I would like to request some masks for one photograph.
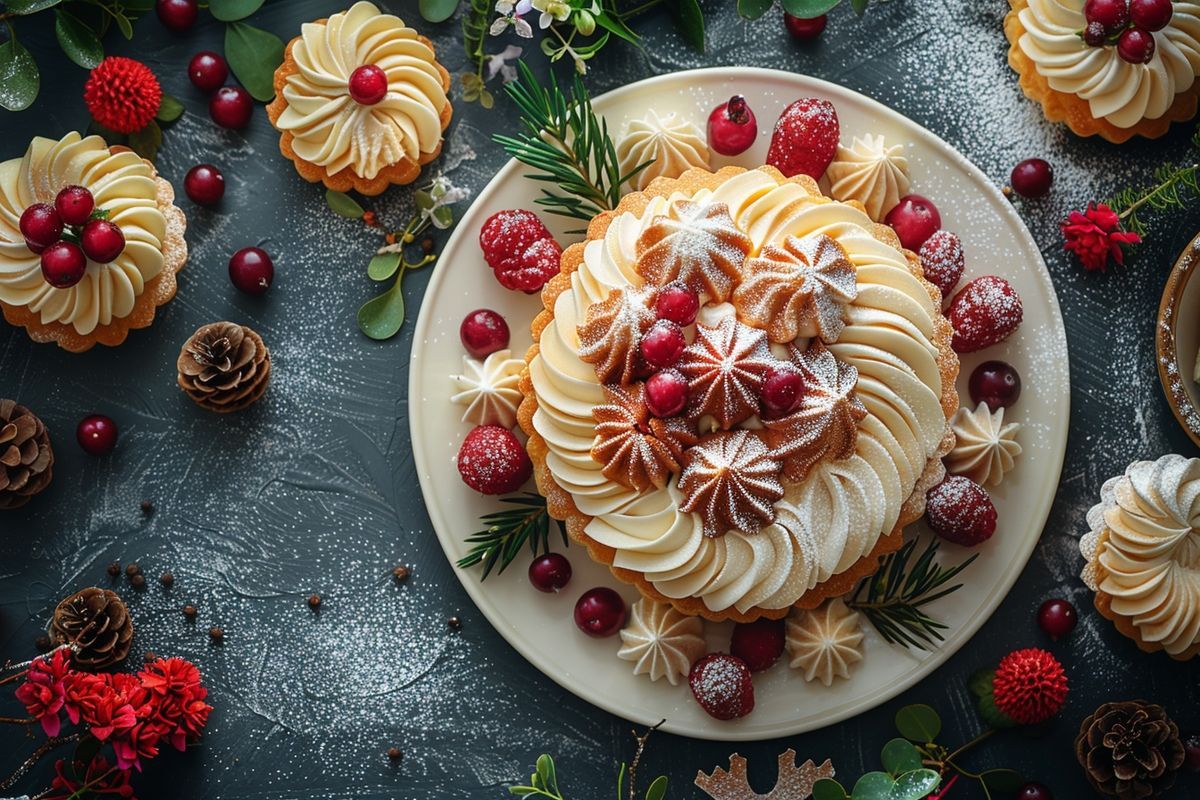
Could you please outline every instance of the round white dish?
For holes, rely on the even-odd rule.
[[[961,235],[967,256],[967,279],[988,273],[1006,276],[1024,299],[1024,323],[1015,335],[997,347],[964,357],[959,389],[965,399],[967,375],[981,361],[1000,358],[1016,366],[1023,379],[1023,395],[1005,417],[1024,424],[1019,439],[1024,449],[1016,468],[993,493],[1000,519],[996,536],[979,549],[980,557],[961,576],[963,589],[928,608],[949,626],[944,643],[930,653],[888,645],[866,624],[865,660],[831,687],[808,683],[782,659],[771,669],[755,676],[756,709],[744,719],[725,723],[711,718],[696,705],[684,680],[678,686],[633,675],[631,663],[617,659],[620,638],[591,639],[576,629],[571,618],[574,602],[583,591],[600,584],[614,587],[631,603],[638,593],[589,560],[582,546],[567,549],[575,574],[568,588],[554,596],[539,593],[527,582],[524,557],[503,574],[480,581],[478,569],[457,570],[467,592],[496,629],[538,669],[583,700],[638,724],[651,725],[665,719],[664,731],[713,740],[757,740],[794,734],[835,723],[887,701],[933,671],[971,637],[1003,600],[1031,555],[1053,502],[1064,458],[1069,418],[1069,378],[1065,332],[1055,293],[1038,248],[1012,206],[982,172],[941,139],[883,105],[847,89],[803,75],[753,68],[714,68],[663,75],[615,90],[594,100],[616,137],[626,121],[653,107],[660,113],[674,111],[702,126],[710,110],[735,93],[744,94],[759,119],[760,137],[754,148],[734,159],[714,157],[713,169],[730,163],[753,168],[764,161],[775,117],[792,101],[805,95],[830,99],[838,110],[843,141],[872,132],[905,145],[914,192],[930,197],[940,208],[944,227]],[[416,327],[410,367],[409,408],[414,458],[427,508],[444,551],[453,564],[468,550],[463,538],[479,528],[479,516],[501,507],[497,499],[476,494],[460,481],[453,460],[470,426],[460,420],[462,407],[449,404],[449,375],[458,370],[463,352],[458,337],[458,324],[471,309],[490,306],[510,322],[513,353],[523,353],[531,341],[528,323],[541,306],[538,298],[507,291],[494,281],[477,245],[478,231],[488,215],[505,208],[537,209],[538,184],[521,178],[526,169],[514,160],[501,169],[464,215],[446,246],[425,296]],[[727,650],[731,626],[706,623],[710,650]],[[563,232],[583,227],[582,223],[541,214],[564,246],[574,239]],[[970,553],[946,544],[940,551],[943,563],[957,563]]]

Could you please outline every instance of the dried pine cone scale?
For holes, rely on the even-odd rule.
[[[260,399],[268,386],[271,368],[270,353],[259,334],[247,327],[228,322],[218,322],[200,327],[184,345],[177,362],[179,386],[200,406],[219,413],[226,413],[244,409]]]
[[[54,457],[48,432],[41,420],[27,408],[9,399],[0,399],[0,510],[16,508],[22,506],[48,486],[51,480]]]
[[[71,644],[74,648],[73,662],[81,668],[96,670],[104,669],[124,661],[130,651],[133,634],[132,621],[125,603],[112,591],[91,586],[66,598],[56,607],[50,626],[50,638],[55,645]]]
[[[1091,715],[1084,720],[1075,743],[1076,755],[1094,789],[1102,795],[1120,800],[1137,800],[1159,796],[1173,785],[1177,772],[1184,762],[1185,750],[1177,726],[1167,715],[1162,706],[1136,700],[1103,704]]]

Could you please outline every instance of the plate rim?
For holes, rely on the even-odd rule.
[[[1178,310],[1193,274],[1197,271],[1197,257],[1200,253],[1200,232],[1189,240],[1172,266],[1165,283],[1157,314],[1156,323],[1155,349],[1159,381],[1169,407],[1179,426],[1196,446],[1200,446],[1200,431],[1195,430],[1185,419],[1186,413],[1181,406],[1187,404],[1195,414],[1200,414],[1200,408],[1195,405],[1185,390],[1181,390],[1179,397],[1172,387],[1168,369],[1169,364],[1174,365],[1178,374],[1182,375],[1177,342]],[[1170,312],[1171,318],[1168,323],[1164,318]]]

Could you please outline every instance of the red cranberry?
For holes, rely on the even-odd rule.
[[[250,121],[253,111],[253,100],[247,91],[240,87],[225,86],[215,92],[210,100],[209,106],[210,116],[220,126],[231,129],[240,129],[245,127]]]
[[[624,601],[616,591],[606,587],[597,587],[584,593],[576,603],[574,611],[574,621],[578,628],[589,636],[600,638],[611,636],[618,632],[624,624],[626,617],[626,607]]]
[[[1145,30],[1138,28],[1130,28],[1120,35],[1117,42],[1117,52],[1122,59],[1133,64],[1144,64],[1149,62],[1153,57],[1156,45],[1153,35]]]
[[[63,230],[63,222],[55,208],[48,203],[37,203],[26,208],[20,217],[19,228],[27,243],[36,245],[43,249],[59,240]]]
[[[257,247],[247,247],[236,252],[229,261],[229,273],[231,281],[240,290],[251,295],[262,295],[270,288],[274,275],[273,261],[265,251]]]
[[[640,343],[640,352],[643,359],[651,366],[662,368],[671,366],[679,360],[687,344],[681,328],[673,322],[661,318],[642,337]]]
[[[161,22],[170,29],[176,32],[182,32],[192,27],[196,21],[199,8],[197,0],[156,0],[156,12]]]
[[[730,645],[730,654],[743,660],[752,673],[762,671],[773,665],[785,649],[785,620],[774,620],[766,618],[762,618],[750,623],[737,623],[732,634]]]
[[[735,95],[727,102],[715,108],[709,116],[707,126],[707,137],[710,147],[720,155],[733,156],[741,154],[752,146],[757,138],[758,130],[755,116],[742,95]]]
[[[1053,179],[1053,170],[1048,162],[1039,158],[1031,158],[1023,161],[1016,165],[1012,171],[1010,179],[1012,187],[1018,194],[1028,198],[1037,198],[1045,195],[1049,192]]]
[[[474,358],[483,358],[490,354],[509,346],[510,332],[506,322],[500,314],[490,309],[478,309],[469,313],[463,320],[460,326],[460,338],[464,348]]]
[[[827,16],[823,15],[813,18],[800,18],[785,12],[784,17],[785,26],[788,32],[794,39],[803,41],[815,39],[825,30],[827,22]]]
[[[566,557],[558,553],[548,553],[537,558],[531,562],[528,571],[528,576],[531,583],[537,590],[546,593],[556,592],[564,588],[568,583],[572,575],[572,569],[570,563]]]
[[[383,100],[388,91],[388,79],[384,70],[372,63],[357,67],[352,73],[349,80],[349,93],[356,102],[365,105],[374,105]]]
[[[1133,25],[1151,32],[1162,30],[1169,24],[1173,15],[1173,6],[1171,0],[1129,0],[1129,14]]]
[[[118,431],[116,424],[112,419],[106,416],[97,414],[86,417],[79,423],[76,433],[78,443],[83,450],[93,456],[104,456],[111,452],[117,443]]]
[[[1110,33],[1115,33],[1125,28],[1129,21],[1129,10],[1127,0],[1088,0],[1084,5],[1084,17],[1089,22],[1098,22]]]
[[[768,416],[775,418],[789,414],[799,406],[804,394],[804,379],[798,370],[790,364],[784,363],[772,368],[766,375],[761,392],[762,399]]]
[[[991,411],[1009,407],[1016,403],[1021,394],[1021,379],[1014,367],[1002,361],[989,361],[981,364],[974,369],[969,379],[968,388],[972,403],[977,406],[979,402],[985,402]]]
[[[897,206],[890,211],[885,218],[885,223],[892,227],[900,238],[903,247],[914,252],[935,232],[941,228],[940,214],[933,202],[919,195],[912,194],[901,198]]]
[[[676,282],[669,284],[660,291],[656,301],[656,314],[659,319],[666,319],[682,327],[686,327],[694,322],[699,309],[699,299],[696,293],[689,289],[684,284]]]
[[[1185,750],[1185,760],[1184,765],[1187,770],[1194,773],[1200,773],[1200,731],[1192,731],[1184,734],[1183,739]]]
[[[76,185],[66,187],[59,192],[55,200],[55,208],[64,225],[80,226],[86,223],[91,216],[95,208],[95,202],[92,193],[84,187]]]
[[[227,79],[229,72],[225,59],[220,55],[211,51],[202,51],[193,56],[189,64],[188,71],[189,78],[194,85],[203,92],[210,93],[221,87]]]
[[[1086,23],[1082,37],[1085,43],[1092,47],[1101,47],[1106,45],[1108,36],[1107,31],[1101,23],[1094,21]]]
[[[664,369],[650,376],[645,383],[645,402],[650,413],[659,418],[667,418],[675,416],[682,412],[688,399],[688,384],[686,378],[675,369]]]
[[[125,250],[126,240],[119,226],[107,219],[93,219],[88,222],[82,230],[80,237],[81,247],[88,258],[100,264],[107,264],[112,262]]]
[[[1070,633],[1075,627],[1077,623],[1077,611],[1071,603],[1063,599],[1055,599],[1046,600],[1039,608],[1037,618],[1040,628],[1049,636],[1055,640]]]
[[[214,166],[210,164],[202,164],[192,167],[185,176],[184,187],[189,198],[194,202],[200,205],[209,206],[214,205],[222,199],[225,191],[225,182],[222,173]]]
[[[1015,796],[1014,800],[1053,800],[1053,796],[1049,789],[1043,785],[1038,783],[1031,782],[1025,784],[1020,788]]]
[[[78,244],[60,240],[46,248],[41,255],[41,268],[44,279],[52,286],[61,289],[69,288],[79,283],[84,277],[87,267],[87,258]]]

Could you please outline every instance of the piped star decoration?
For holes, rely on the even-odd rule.
[[[660,286],[679,280],[694,292],[706,294],[711,301],[724,302],[731,296],[735,282],[740,278],[746,258],[752,247],[750,237],[737,227],[726,204],[718,202],[707,203],[684,200],[679,200],[672,204],[667,214],[657,216],[638,238],[636,251],[638,255],[636,270],[648,283]]]
[[[710,775],[699,770],[694,783],[713,800],[806,800],[811,797],[814,784],[821,779],[834,777],[835,771],[829,759],[817,767],[811,759],[798,766],[796,762],[796,751],[789,749],[778,756],[778,778],[775,787],[766,794],[756,793],[750,785],[747,773],[747,763],[745,758],[736,753],[729,758],[730,767],[728,771],[718,766]]]
[[[710,414],[722,429],[728,429],[759,412],[760,395],[765,376],[775,362],[770,350],[766,335],[763,331],[747,326],[728,315],[715,328],[698,323],[694,341],[686,348],[679,364],[679,370],[689,382],[689,400],[688,415],[694,419]]]
[[[707,537],[720,537],[732,529],[751,535],[775,520],[774,502],[782,498],[785,493],[778,477],[783,466],[754,431],[743,430],[712,433],[684,453],[684,468],[677,485],[683,496],[681,511],[698,513],[703,521],[703,532]]]
[[[664,488],[671,474],[679,471],[679,465],[669,445],[653,435],[651,429],[652,420],[643,398],[643,384],[637,383],[625,387],[603,386],[607,402],[594,408],[593,415],[596,422],[596,438],[591,451],[592,457],[602,465],[602,473],[611,480],[641,492],[654,488]]]
[[[637,367],[640,339],[657,319],[653,304],[656,291],[653,287],[625,287],[613,289],[604,300],[589,307],[585,323],[578,328],[580,343],[579,355],[582,360],[595,366],[596,375],[602,383],[628,384],[633,380]]]

